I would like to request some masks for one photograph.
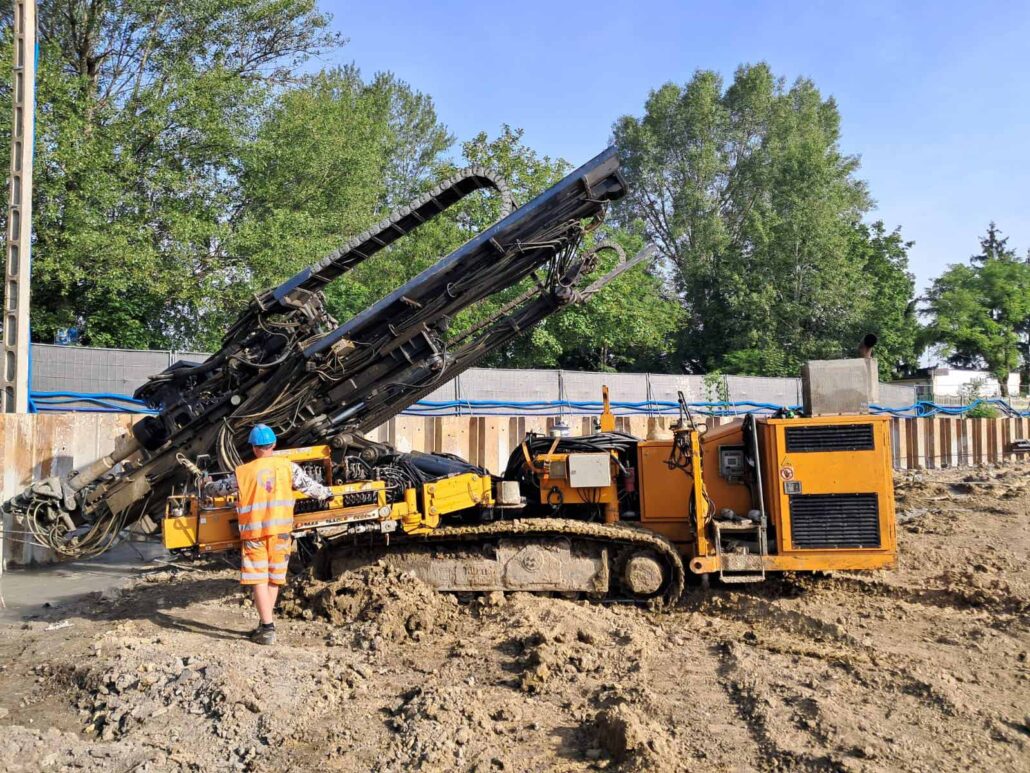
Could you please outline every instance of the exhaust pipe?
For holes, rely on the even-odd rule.
[[[878,341],[878,337],[874,334],[868,333],[863,338],[858,348],[860,358],[871,359],[873,350]]]

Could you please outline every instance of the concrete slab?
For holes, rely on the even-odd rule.
[[[88,594],[118,588],[145,571],[160,568],[160,562],[169,558],[169,554],[159,542],[124,542],[98,558],[30,568],[11,568],[0,575],[0,595],[7,606],[0,608],[0,622],[21,621],[44,615],[51,618],[59,608]]]

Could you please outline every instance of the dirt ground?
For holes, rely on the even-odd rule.
[[[229,570],[156,570],[123,591],[94,595],[0,630],[0,768],[9,771],[64,770],[590,770],[969,770],[1028,771],[1030,762],[1030,463],[999,468],[899,474],[898,481],[900,563],[894,571],[776,579],[759,586],[689,590],[680,607],[664,612],[517,595],[461,599],[433,592],[409,576],[375,565],[330,585],[304,585],[285,600],[279,647],[261,648],[240,637],[253,623],[253,614]]]

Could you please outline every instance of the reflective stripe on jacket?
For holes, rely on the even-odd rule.
[[[291,532],[293,527],[293,510],[295,499],[293,494],[291,462],[287,458],[273,456],[256,459],[235,469],[238,486],[237,512],[241,539],[257,539]]]

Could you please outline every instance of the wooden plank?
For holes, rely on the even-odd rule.
[[[1003,463],[1005,454],[1004,431],[1005,427],[1003,418],[990,420],[991,438],[990,458],[992,463]]]
[[[493,417],[483,417],[481,422],[482,432],[481,446],[482,452],[482,459],[481,466],[485,467],[491,472],[498,475],[503,473],[511,450],[508,436],[510,423],[508,419]]]
[[[525,429],[524,426],[524,418],[520,417],[510,417],[508,420],[508,453],[514,450],[515,447],[523,441]]]
[[[942,457],[940,461],[940,467],[954,467],[956,463],[955,419],[951,418],[941,418],[942,440]]]
[[[546,417],[538,416],[528,416],[524,418],[524,432],[527,434],[531,432],[543,435],[547,435],[547,424]]]
[[[647,418],[647,424],[644,438],[648,440],[656,440],[668,437],[672,434],[666,430],[664,417],[659,417],[653,416]]]
[[[926,465],[928,469],[935,469],[939,468],[939,461],[941,454],[941,423],[939,418],[935,417],[924,420],[924,427],[926,431],[927,441],[927,454]]]
[[[4,449],[3,496],[4,501],[19,493],[32,482],[34,467],[34,425],[39,416],[32,414],[3,414]],[[10,523],[5,523],[5,531],[9,531],[9,539],[5,541],[6,559],[13,564],[27,564],[33,552],[31,543],[26,536],[27,524],[19,518],[13,518]]]
[[[916,462],[918,469],[928,469],[929,445],[929,421],[916,419],[915,446]]]
[[[467,459],[471,456],[470,429],[471,417],[455,416],[437,417],[437,424],[436,441],[433,450],[437,452],[452,454]]]
[[[894,464],[897,469],[909,469],[908,446],[908,425],[906,419],[896,418],[892,420],[894,426],[896,441],[895,445]]]
[[[919,419],[904,419],[903,421],[906,427],[906,442],[904,452],[906,463],[906,469],[920,469],[918,462],[918,455],[916,451],[917,436],[919,432]]]
[[[482,426],[483,422],[482,417],[469,417],[469,453],[467,460],[476,465],[482,467],[484,464],[483,441],[485,440],[483,433]]]
[[[648,430],[648,417],[643,415],[635,415],[627,417],[629,434],[641,439],[646,438]]]
[[[962,467],[972,467],[973,463],[972,446],[972,425],[963,418],[955,418],[955,429],[958,434],[959,440],[959,465]]]
[[[974,447],[973,460],[976,465],[984,464],[987,462],[989,441],[987,423],[990,420],[984,419],[972,419],[973,425],[973,435]]]
[[[397,416],[394,421],[394,447],[403,452],[418,451],[424,450],[426,421],[423,417],[411,416]]]

